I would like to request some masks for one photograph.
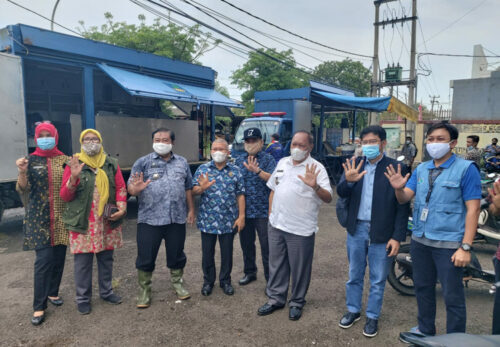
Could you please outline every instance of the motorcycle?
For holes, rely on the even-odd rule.
[[[413,280],[413,269],[410,251],[410,243],[405,243],[400,246],[398,254],[394,257],[389,271],[387,280],[392,287],[401,294],[411,296],[415,295]],[[489,204],[485,197],[481,201],[481,210],[478,222],[478,229],[473,244],[485,243],[497,245],[500,239],[500,221],[495,217],[490,215],[488,209]],[[489,291],[491,294],[495,293],[496,287],[492,285],[495,283],[495,275],[494,271],[483,269],[473,249],[471,252],[471,261],[469,265],[463,268],[463,279],[467,288],[469,280],[492,284]],[[487,180],[482,181],[482,186],[486,188],[492,184],[498,177],[494,174],[489,174]],[[411,240],[411,232],[413,228],[413,220],[411,216],[408,222],[407,235]],[[487,197],[487,189],[483,189],[483,196]]]

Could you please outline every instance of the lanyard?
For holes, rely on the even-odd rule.
[[[436,168],[429,170],[429,189],[426,198],[426,203],[427,205],[429,201],[433,190],[434,184],[439,175],[442,173],[443,169],[442,167],[438,167],[440,168]]]

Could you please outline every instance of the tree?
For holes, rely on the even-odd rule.
[[[362,63],[353,61],[348,58],[342,61],[328,61],[318,65],[314,70],[314,74],[319,81],[336,85],[354,91],[359,96],[367,96],[370,90],[371,84],[371,77],[372,79],[371,71],[362,65]]]
[[[202,32],[197,24],[187,28],[183,27],[170,22],[166,25],[161,24],[160,18],[156,18],[151,26],[146,24],[146,18],[143,14],[138,16],[140,23],[139,25],[131,24],[124,22],[115,22],[111,13],[107,12],[104,15],[107,22],[99,27],[93,26],[86,29],[84,21],[79,21],[80,26],[79,31],[86,38],[104,42],[137,50],[155,54],[186,62],[199,64],[198,58],[207,52],[215,48],[221,41],[212,38],[211,34]]]
[[[256,91],[287,89],[303,87],[306,85],[306,81],[305,74],[294,68],[296,63],[291,50],[279,52],[275,49],[260,49],[260,51],[277,58],[287,63],[287,65],[282,64],[267,57],[257,52],[250,52],[248,61],[240,68],[234,71],[231,76],[232,82],[244,91],[241,96],[244,104],[248,113],[253,112],[253,105],[252,101]]]

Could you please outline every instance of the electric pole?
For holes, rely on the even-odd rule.
[[[412,0],[412,20],[411,43],[410,66],[410,81],[414,82],[408,86],[409,90],[409,106],[413,106],[415,102],[416,77],[415,65],[416,55],[416,31],[417,9],[417,5],[416,0]]]
[[[437,99],[441,96],[437,95],[439,96],[433,95],[434,96],[429,95],[430,100],[431,99],[430,103],[431,101],[431,113],[432,117],[434,115],[433,111],[435,103],[436,104],[440,102],[435,99]]]

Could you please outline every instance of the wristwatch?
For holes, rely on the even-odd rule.
[[[462,243],[460,247],[463,250],[468,252],[472,250],[472,246],[470,244],[466,243]]]

